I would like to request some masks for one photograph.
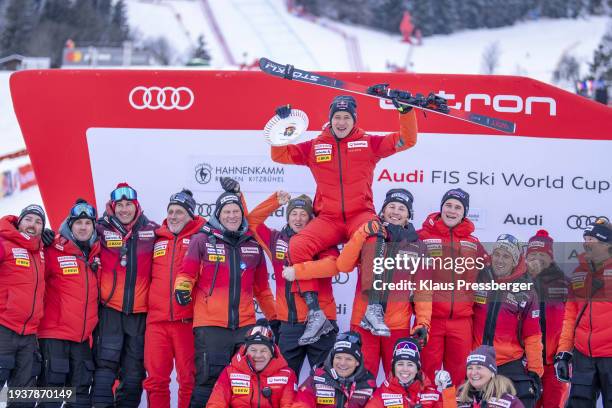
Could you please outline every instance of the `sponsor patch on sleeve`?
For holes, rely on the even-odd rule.
[[[276,376],[272,377],[268,377],[267,382],[269,384],[287,384],[288,382],[288,377],[284,376]]]

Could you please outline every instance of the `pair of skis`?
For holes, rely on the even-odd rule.
[[[358,84],[344,81],[331,77],[313,73],[308,71],[298,69],[291,65],[278,64],[266,58],[261,58],[259,62],[260,69],[267,74],[286,79],[342,90],[353,93],[392,101],[428,112],[443,115],[507,133],[515,133],[516,127],[514,122],[474,113],[448,107],[446,99],[432,93],[427,96],[419,94],[412,95],[408,92],[390,89],[388,84],[379,84],[368,87]]]

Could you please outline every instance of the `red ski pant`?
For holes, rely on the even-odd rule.
[[[544,370],[544,374],[542,377],[543,394],[541,399],[537,403],[536,408],[564,408],[569,394],[569,384],[561,382],[556,378],[554,365],[550,364],[551,365],[545,365]]]
[[[472,317],[449,319],[432,317],[431,321],[431,326],[427,345],[423,348],[422,357],[423,370],[429,379],[434,380],[436,371],[442,368],[450,373],[453,383],[456,387],[463,383],[466,375],[466,360],[472,348]]]
[[[361,350],[362,350],[365,368],[369,370],[376,378],[378,375],[381,358],[385,375],[387,379],[392,368],[391,366],[392,362],[394,345],[399,338],[410,336],[410,329],[392,329],[390,337],[386,337],[373,335],[370,331],[355,325],[351,325],[351,330],[358,332],[361,336],[362,344]]]
[[[292,265],[313,260],[314,256],[328,248],[348,241],[354,232],[367,221],[378,219],[375,213],[367,210],[366,211],[347,217],[346,222],[344,222],[342,215],[332,216],[321,214],[308,223],[306,227],[296,235],[291,238],[289,245],[289,254]],[[317,291],[317,280],[312,279],[299,281],[299,292],[313,291]]]
[[[147,393],[148,406],[156,408],[170,408],[170,376],[176,363],[177,381],[179,385],[178,398],[178,408],[188,408],[195,380],[194,349],[194,338],[192,328],[192,322],[167,321],[147,324],[145,335],[145,355],[144,362],[148,375],[144,381],[143,386]]]

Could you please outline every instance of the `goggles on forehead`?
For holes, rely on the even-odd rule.
[[[402,341],[397,344],[395,348],[395,352],[397,352],[400,350],[412,350],[418,353],[419,353],[419,349],[417,345],[413,342],[407,341]]]
[[[498,235],[497,241],[507,241],[511,243],[520,247],[520,244],[517,238],[512,235],[508,234],[503,234],[499,236]]]
[[[137,200],[137,193],[133,188],[123,186],[125,187],[120,187],[116,189],[111,192],[111,200],[115,202],[118,201],[125,199],[126,200]]]
[[[271,341],[273,341],[274,337],[274,335],[272,331],[269,327],[261,326],[255,326],[250,330],[245,338],[246,341],[254,340],[260,338],[264,337],[270,340]]]
[[[353,344],[356,344],[361,345],[361,338],[358,334],[351,332],[347,332],[345,333],[341,333],[337,335],[337,341],[347,341]]]
[[[87,203],[79,203],[71,208],[70,217],[72,218],[76,218],[84,216],[91,219],[95,220],[97,217],[97,213],[95,208],[91,205]]]
[[[170,202],[178,202],[182,203],[187,204],[191,201],[193,201],[193,197],[190,196],[186,193],[181,191],[170,196]]]

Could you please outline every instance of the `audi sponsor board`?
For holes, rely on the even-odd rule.
[[[584,230],[590,224],[594,222],[598,219],[601,218],[609,221],[609,218],[605,216],[581,215],[568,215],[566,222],[567,227],[573,230]]]
[[[130,104],[134,109],[141,110],[147,109],[154,110],[162,109],[163,110],[187,110],[193,105],[195,98],[193,91],[187,87],[173,87],[167,86],[163,87],[153,86],[149,87],[141,86],[137,86],[130,91],[128,99]]]

